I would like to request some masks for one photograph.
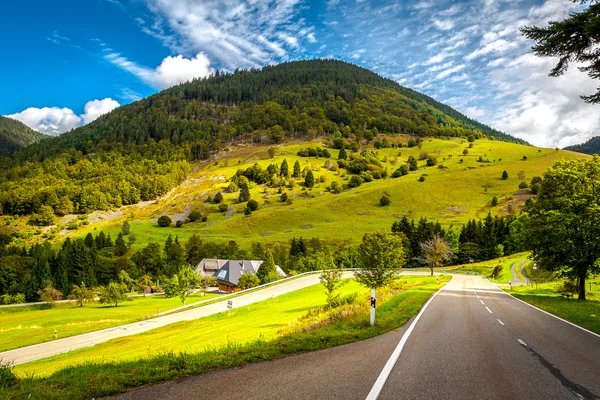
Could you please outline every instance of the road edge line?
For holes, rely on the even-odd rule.
[[[600,334],[598,334],[569,321],[549,312],[518,298],[498,287],[501,292],[522,303],[546,314],[559,320],[588,333],[600,338]]]
[[[381,392],[385,384],[403,349],[408,338],[419,320],[429,305],[433,300],[454,278],[453,276],[452,279],[432,295],[430,299],[425,304],[411,324],[404,334],[388,360],[366,398],[366,400],[376,400]]]

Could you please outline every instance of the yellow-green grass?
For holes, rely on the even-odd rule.
[[[468,147],[468,143],[460,139],[433,139],[424,141],[421,148],[393,148],[376,150],[383,165],[390,174],[411,155],[417,157],[423,152],[436,156],[439,164],[448,168],[426,167],[424,160],[419,162],[420,169],[404,177],[375,180],[337,195],[325,191],[332,181],[346,184],[351,174],[343,175],[345,170],[330,171],[322,167],[327,160],[323,158],[305,158],[295,155],[301,148],[321,146],[321,141],[295,143],[279,146],[274,158],[268,158],[267,151],[270,146],[254,147],[241,147],[220,154],[216,161],[195,163],[190,178],[164,198],[143,207],[130,206],[125,209],[122,217],[85,226],[69,235],[80,236],[95,230],[106,230],[116,237],[121,223],[128,218],[132,220],[131,231],[138,237],[134,249],[152,242],[163,242],[168,234],[175,234],[186,240],[194,232],[209,240],[235,240],[247,247],[253,241],[265,243],[287,242],[293,237],[318,238],[337,243],[357,243],[366,231],[388,230],[395,219],[403,215],[416,219],[423,217],[440,221],[444,226],[459,225],[472,218],[485,216],[489,210],[493,214],[507,214],[509,206],[518,209],[529,195],[527,190],[517,194],[519,183],[541,174],[558,160],[586,157],[577,153],[552,149],[545,149],[496,141],[476,140],[472,149]],[[267,188],[265,194],[262,184],[252,188],[251,194],[261,207],[250,216],[243,215],[245,204],[236,204],[239,193],[224,193],[224,202],[235,206],[235,215],[228,219],[215,205],[203,202],[208,195],[224,190],[228,185],[227,180],[239,169],[248,168],[256,162],[264,168],[273,163],[280,165],[285,158],[288,162],[291,173],[295,161],[313,170],[317,180],[313,189],[304,192],[301,179],[296,179],[297,186],[292,190],[286,189],[294,198],[292,205],[280,202],[275,188]],[[208,221],[187,224],[180,228],[159,228],[154,221],[160,215],[181,213],[187,208],[199,209],[208,215]],[[382,194],[390,194],[391,204],[385,208],[378,205]],[[493,196],[499,196],[499,205],[493,208],[490,203]],[[338,150],[331,150],[333,163],[337,160]],[[507,180],[500,179],[504,169],[510,174]],[[422,174],[428,175],[423,183],[417,180]],[[492,162],[478,163],[479,156]],[[325,177],[325,183],[318,182],[320,175]],[[466,156],[461,153],[466,149],[470,152]],[[65,237],[56,238],[57,243]]]
[[[569,321],[594,332],[600,334],[600,279],[596,278],[589,281],[586,287],[586,301],[581,301],[564,297],[560,294],[563,283],[561,280],[529,286],[521,286],[513,287],[510,293],[514,296],[535,306]],[[591,283],[592,290],[590,292],[590,284]]]
[[[92,397],[96,398],[117,394],[132,388],[214,370],[237,366],[253,362],[280,358],[295,354],[322,349],[366,339],[400,327],[418,312],[431,295],[451,278],[442,276],[438,285],[432,277],[417,277],[413,278],[401,277],[400,279],[408,283],[400,293],[378,306],[376,326],[370,327],[368,313],[357,314],[353,317],[335,318],[313,330],[283,334],[270,340],[265,340],[265,336],[258,335],[258,339],[244,344],[237,344],[232,340],[224,347],[195,353],[186,347],[182,352],[169,351],[155,355],[145,353],[140,358],[115,362],[85,363],[62,369],[45,378],[31,376],[17,380],[8,388],[0,389],[0,397],[19,398],[83,399]],[[178,337],[172,335],[171,339],[174,343]],[[299,304],[300,308],[305,308],[305,304]],[[345,314],[343,307],[339,312]],[[236,318],[233,314],[228,320]],[[276,325],[286,326],[280,322]]]
[[[50,308],[45,305],[37,305],[29,307],[22,307],[0,308],[0,351],[3,351],[53,340],[55,330],[59,339],[75,335],[121,325],[154,316],[158,313],[173,309],[182,305],[180,297],[168,298],[158,294],[158,296],[132,297],[130,301],[122,302],[116,307],[95,302],[86,304],[82,307],[72,303],[57,303],[55,307]],[[215,298],[220,295],[206,292],[205,296],[194,294],[187,298],[187,303]]]
[[[491,282],[500,283],[507,283],[513,279],[511,271],[511,266],[516,262],[526,261],[529,255],[528,253],[518,253],[509,256],[500,258],[477,263],[460,265],[446,268],[447,271],[452,272],[470,272],[482,275],[489,278]],[[502,269],[498,276],[492,278],[492,274],[496,265],[501,265]]]
[[[86,362],[130,360],[166,352],[199,352],[232,344],[241,345],[257,340],[270,340],[280,335],[279,331],[287,327],[308,311],[325,303],[325,295],[322,285],[315,285],[307,288],[234,310],[230,314],[222,313],[189,322],[181,322],[141,334],[117,339],[85,349],[18,366],[15,370],[21,375],[31,373],[46,375],[66,366]],[[342,295],[356,292],[365,294],[368,290],[352,280],[339,291]],[[421,277],[402,277],[402,280],[413,281],[422,281]]]

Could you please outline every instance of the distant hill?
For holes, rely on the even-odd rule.
[[[334,60],[310,60],[292,62],[256,69],[222,73],[178,85],[141,100],[114,110],[89,124],[0,158],[0,204],[5,213],[24,215],[37,213],[42,205],[50,206],[58,216],[73,212],[86,213],[154,199],[167,193],[183,181],[191,169],[187,162],[208,159],[224,147],[240,142],[269,145],[284,143],[289,140],[337,137],[338,142],[358,149],[378,141],[378,133],[390,135],[402,134],[420,138],[443,137],[479,139],[485,136],[508,142],[527,144],[521,140],[488,127],[429,97],[401,86],[368,70],[346,62]]]
[[[595,136],[597,137],[593,137],[586,142],[581,144],[565,147],[565,150],[569,150],[582,153],[591,155],[596,154],[600,154],[600,136]]]
[[[35,131],[19,121],[6,117],[0,116],[0,154],[4,154],[16,151],[30,144],[38,142],[47,136],[41,133]]]

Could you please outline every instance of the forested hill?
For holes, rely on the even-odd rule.
[[[0,116],[0,154],[4,154],[16,151],[30,144],[38,142],[47,136],[35,131],[18,121],[11,118]]]
[[[595,154],[600,154],[600,136],[595,136],[597,137],[593,137],[586,142],[581,144],[565,147],[565,150],[568,150],[592,155]]]
[[[103,210],[153,199],[166,193],[184,180],[190,169],[188,161],[207,159],[226,145],[242,141],[260,143],[279,143],[291,138],[337,136],[346,143],[359,144],[374,140],[379,133],[411,135],[421,137],[462,137],[472,139],[491,135],[500,140],[523,143],[519,140],[478,123],[451,108],[365,69],[345,62],[333,60],[312,60],[285,63],[260,69],[215,75],[176,86],[134,103],[118,108],[87,125],[7,155],[0,157],[0,213],[24,215],[33,214],[32,223],[49,224],[54,216]]]
[[[258,140],[266,135],[276,142],[291,136],[331,134],[348,126],[351,133],[360,137],[367,135],[376,127],[378,132],[410,134],[424,136],[466,136],[479,133],[501,140],[524,144],[524,141],[490,128],[427,96],[403,87],[368,70],[343,61],[331,60],[312,60],[285,63],[260,69],[237,71],[230,74],[218,73],[208,78],[196,80],[170,88],[143,100],[119,108],[92,123],[45,142],[43,146],[33,146],[15,156],[20,161],[34,161],[58,154],[72,148],[86,153],[146,143],[150,139],[157,141],[165,139],[176,145],[183,145],[189,158],[206,158],[210,152],[218,150],[222,145],[241,138]]]

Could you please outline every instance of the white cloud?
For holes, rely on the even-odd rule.
[[[507,52],[507,51],[518,47],[518,42],[510,42],[506,40],[502,39],[498,39],[491,42],[484,46],[477,49],[465,57],[465,60],[469,61],[487,54],[494,53],[494,54],[499,53]]]
[[[455,23],[451,20],[442,20],[434,19],[433,22],[434,26],[440,30],[445,31],[450,30],[455,27]]]
[[[294,52],[300,47],[298,39],[294,35],[304,29],[310,32],[304,19],[295,19],[303,5],[303,0],[280,0],[276,1],[236,0],[221,1],[217,0],[198,1],[188,0],[144,0],[148,8],[154,15],[155,23],[141,25],[139,29],[161,40],[175,54],[189,55],[202,52],[221,67],[232,70],[239,67],[256,67],[271,63],[276,58],[284,57],[273,50],[272,44],[276,44],[285,49],[285,53]],[[331,2],[332,7],[337,2]],[[257,39],[262,35],[262,40]]]
[[[310,33],[306,36],[308,41],[311,43],[316,43],[317,41],[315,37],[314,33],[310,32],[312,33]]]
[[[6,116],[20,121],[31,128],[39,132],[52,136],[56,136],[90,122],[97,118],[101,115],[114,109],[120,105],[115,100],[108,98],[101,100],[93,100],[86,103],[84,115],[77,116],[70,108],[48,107],[39,108],[33,107],[27,108],[26,110]]]
[[[131,61],[117,53],[112,53],[105,56],[106,59],[115,65],[135,75],[143,81],[158,89],[162,89],[197,78],[205,77],[211,74],[213,70],[210,66],[210,62],[204,53],[198,53],[193,59],[184,58],[182,55],[166,57],[157,68],[153,69],[143,66]]]
[[[485,110],[481,108],[475,107],[471,106],[473,107],[469,107],[464,110],[464,114],[471,118],[476,119],[483,117],[485,114]]]
[[[85,105],[84,110],[84,114],[81,115],[81,119],[83,120],[83,124],[87,124],[93,121],[103,114],[107,113],[120,106],[120,105],[117,101],[110,98],[106,98],[101,100],[94,100],[90,101]]]
[[[461,64],[445,70],[441,72],[436,75],[436,79],[443,79],[465,68],[465,64]]]

